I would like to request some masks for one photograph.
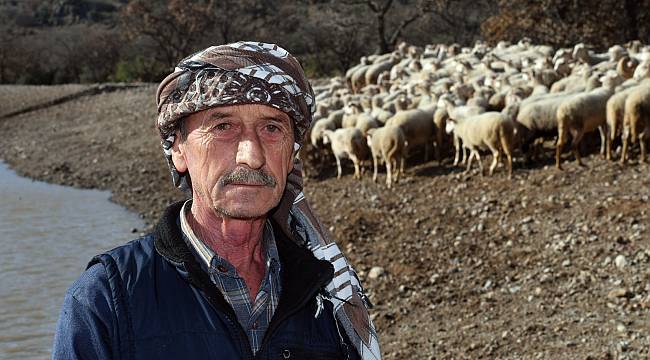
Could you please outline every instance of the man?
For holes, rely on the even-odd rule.
[[[53,358],[126,359],[289,359],[381,359],[375,331],[366,309],[368,303],[354,271],[313,214],[302,193],[301,165],[296,155],[308,129],[315,106],[313,92],[298,62],[285,50],[273,44],[240,42],[206,49],[183,60],[160,85],[157,93],[158,113],[157,126],[175,185],[191,192],[193,198],[170,206],[151,234],[94,258],[66,295],[54,343]]]

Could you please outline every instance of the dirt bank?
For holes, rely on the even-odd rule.
[[[650,358],[650,166],[633,164],[625,168],[604,162],[600,157],[588,156],[585,169],[569,163],[563,173],[545,165],[530,169],[516,168],[513,181],[505,178],[502,168],[494,178],[463,177],[458,170],[414,160],[404,180],[392,192],[366,178],[359,182],[352,180],[349,167],[343,179],[336,180],[331,168],[320,170],[307,166],[306,194],[327,226],[331,229],[361,274],[376,306],[373,311],[386,359],[530,358],[555,359]],[[154,222],[166,204],[182,197],[172,186],[153,126],[155,85],[94,95],[1,120],[0,131],[3,135],[0,156],[22,175],[61,184],[112,190],[115,201],[141,213],[148,222]],[[377,279],[368,278],[371,267],[382,267],[386,272]]]

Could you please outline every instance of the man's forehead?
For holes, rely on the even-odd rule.
[[[271,118],[283,121],[291,122],[291,118],[284,112],[267,105],[257,104],[244,104],[240,105],[227,105],[214,107],[201,111],[205,112],[205,116],[212,118],[217,118],[231,116],[250,116],[260,118]]]
[[[242,117],[254,119],[269,119],[288,123],[292,125],[292,121],[289,115],[273,107],[261,104],[243,104],[239,105],[226,105],[211,108],[195,113],[205,120],[211,120],[232,117]]]

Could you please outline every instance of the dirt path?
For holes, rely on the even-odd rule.
[[[359,182],[352,180],[350,168],[342,180],[335,180],[331,167],[317,169],[309,156],[305,194],[355,264],[375,305],[373,313],[386,359],[444,359],[477,358],[570,359],[649,358],[650,350],[650,166],[633,164],[625,168],[604,162],[600,157],[589,156],[583,169],[570,162],[563,173],[544,166],[531,169],[516,168],[513,180],[505,178],[502,167],[493,178],[464,177],[455,169],[428,162],[408,167],[406,178],[392,192],[366,178]],[[112,190],[115,201],[140,213],[151,224],[167,204],[182,197],[172,186],[153,126],[155,85],[84,97],[0,121],[0,131],[3,135],[0,156],[22,175],[61,184]],[[386,272],[377,278],[369,278],[371,268],[380,267]]]

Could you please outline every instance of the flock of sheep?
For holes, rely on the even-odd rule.
[[[490,176],[502,159],[506,161],[508,176],[512,176],[512,157],[519,153],[527,163],[539,155],[545,139],[557,137],[555,156],[556,167],[562,169],[562,149],[568,143],[578,163],[582,165],[579,146],[585,134],[599,129],[601,154],[611,161],[613,143],[619,136],[621,140],[620,163],[625,164],[630,144],[640,143],[640,161],[644,163],[646,154],[645,143],[650,137],[650,79],[650,48],[637,41],[611,47],[607,53],[595,53],[582,44],[558,50],[546,45],[532,45],[527,39],[513,45],[503,42],[492,48],[480,42],[471,48],[462,48],[457,45],[430,45],[423,48],[401,43],[393,53],[364,57],[342,77],[330,79],[327,83],[314,87],[318,105],[311,131],[311,142],[316,149],[330,146],[337,162],[338,176],[341,177],[341,159],[350,159],[355,166],[354,178],[360,178],[363,161],[372,158],[376,182],[378,164],[386,163],[387,187],[398,181],[408,152],[415,147],[423,147],[426,161],[431,145],[439,164],[447,144],[453,144],[455,151],[453,166],[466,163],[466,172],[470,171],[473,160],[477,161],[483,174],[482,151],[490,151],[493,156],[489,170]]]

